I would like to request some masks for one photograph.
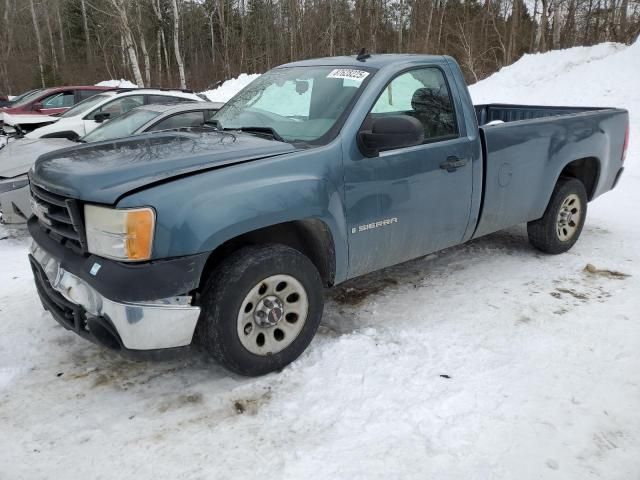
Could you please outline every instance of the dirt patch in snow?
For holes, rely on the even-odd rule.
[[[623,279],[629,277],[630,275],[622,272],[613,270],[605,269],[597,269],[594,265],[589,263],[585,266],[584,271],[589,274],[613,279]]]
[[[335,302],[339,304],[356,306],[360,304],[365,300],[372,295],[380,293],[390,286],[398,286],[398,281],[392,278],[383,278],[375,282],[367,285],[337,287],[332,297]]]
[[[259,395],[258,396],[240,399],[233,400],[233,406],[235,413],[239,415],[244,414],[251,415],[255,415],[259,412],[260,408],[271,400],[271,389],[267,388],[265,392]]]

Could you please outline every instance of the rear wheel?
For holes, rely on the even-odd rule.
[[[580,236],[586,217],[588,199],[584,185],[579,179],[561,177],[555,187],[546,210],[542,218],[528,223],[527,228],[530,243],[536,248],[546,253],[555,254],[564,253],[574,245]]]
[[[198,326],[198,334],[206,349],[228,369],[240,374],[252,376],[265,374],[282,368],[296,359],[310,343],[320,323],[323,307],[323,286],[318,271],[308,258],[296,250],[283,245],[267,245],[240,249],[232,254],[212,273],[202,289],[202,311]]]

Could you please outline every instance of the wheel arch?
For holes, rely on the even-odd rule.
[[[601,163],[598,157],[586,157],[573,160],[567,163],[560,172],[554,185],[557,184],[560,177],[570,177],[575,178],[581,181],[586,188],[588,201],[591,201],[594,196],[600,175],[601,169]]]
[[[210,254],[201,273],[200,286],[223,260],[232,253],[245,246],[277,243],[286,245],[297,250],[309,258],[316,267],[325,286],[331,286],[335,283],[336,271],[336,256],[334,239],[330,228],[323,220],[316,218],[308,218],[298,220],[283,222],[260,228],[243,233],[227,240],[214,249]]]

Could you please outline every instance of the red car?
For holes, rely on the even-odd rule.
[[[21,99],[8,107],[0,108],[0,127],[4,123],[5,115],[8,115],[6,124],[19,125],[24,130],[30,130],[52,122],[50,116],[61,114],[75,104],[105,90],[113,90],[113,87],[89,86],[63,86],[36,90],[26,95]]]

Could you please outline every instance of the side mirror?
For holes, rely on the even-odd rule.
[[[108,112],[100,112],[94,115],[94,119],[96,122],[97,123],[103,123],[104,121],[109,119],[111,114]]]
[[[358,142],[360,149],[365,156],[370,157],[378,156],[379,152],[399,148],[419,145],[423,143],[424,139],[424,128],[421,122],[413,117],[406,115],[394,115],[379,118],[374,120],[370,130],[361,130],[358,135]]]
[[[43,108],[43,104],[40,102],[38,102],[33,105],[33,110],[37,111],[41,111]]]

